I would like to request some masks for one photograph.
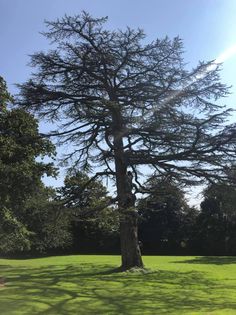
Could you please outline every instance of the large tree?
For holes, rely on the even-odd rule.
[[[94,18],[86,13],[72,17],[67,16],[52,22],[47,22],[48,31],[43,34],[52,42],[52,49],[48,52],[39,52],[32,55],[31,64],[34,69],[34,73],[31,79],[21,86],[21,105],[38,113],[42,117],[58,124],[59,128],[50,134],[59,137],[61,143],[74,143],[67,157],[72,157],[78,166],[85,169],[100,167],[99,171],[95,176],[107,176],[115,179],[118,206],[120,215],[120,230],[122,261],[122,268],[126,269],[136,266],[143,267],[137,236],[137,218],[132,178],[138,189],[139,179],[139,166],[147,165],[153,168],[157,176],[167,173],[185,183],[198,183],[204,180],[224,179],[227,166],[235,157],[235,127],[223,124],[230,111],[222,111],[215,101],[227,95],[227,87],[219,82],[219,67],[213,62],[200,62],[196,68],[187,70],[183,61],[183,53],[182,42],[179,38],[155,40],[147,44],[143,30],[133,30],[129,28],[125,30],[110,31],[103,28],[107,18]]]

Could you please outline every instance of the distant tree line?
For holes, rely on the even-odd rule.
[[[208,186],[203,193],[203,200],[199,209],[191,207],[187,204],[183,190],[177,184],[168,179],[159,180],[153,179],[146,184],[149,192],[145,198],[137,200],[137,205],[139,221],[139,238],[142,254],[159,255],[236,255],[236,189],[230,185],[214,184]],[[84,220],[76,218],[72,219],[73,231],[73,243],[69,250],[75,253],[120,253],[119,238],[119,225],[118,214],[115,222],[113,212],[117,210],[108,208],[102,213],[95,213],[93,219]],[[80,178],[81,174],[78,173],[76,182],[74,177],[70,180],[72,190],[78,188],[81,184]],[[87,189],[90,196],[95,196],[96,202],[102,201],[103,195],[99,193],[99,198],[96,197],[96,190],[92,187]],[[106,191],[102,184],[97,184],[96,189]],[[91,202],[95,209],[96,203]],[[65,187],[69,182],[67,178]]]

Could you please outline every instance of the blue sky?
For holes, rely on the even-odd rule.
[[[108,16],[109,20],[107,27],[112,29],[130,27],[135,28],[139,27],[144,29],[147,35],[147,40],[163,37],[167,35],[171,38],[178,36],[183,39],[185,50],[185,61],[194,66],[200,60],[211,60],[216,58],[224,51],[236,44],[236,0],[129,0],[121,0],[117,1],[107,0],[0,0],[0,37],[1,41],[0,58],[0,75],[4,77],[7,82],[9,90],[13,93],[17,92],[14,83],[24,82],[29,76],[31,69],[26,65],[29,61],[29,55],[36,51],[49,49],[49,44],[39,32],[45,30],[44,20],[52,20],[65,14],[70,15],[77,14],[84,10],[97,17]],[[232,85],[231,96],[222,100],[222,104],[226,104],[236,109],[236,54],[232,56],[224,62],[222,73],[222,81],[228,85]],[[236,120],[236,114],[231,120]]]
[[[186,61],[193,65],[199,60],[208,60],[216,58],[223,51],[236,43],[236,0],[126,0],[115,1],[105,0],[0,0],[0,37],[1,41],[0,58],[0,74],[6,79],[11,91],[15,90],[13,84],[25,81],[29,76],[30,68],[26,66],[29,60],[29,55],[38,50],[45,50],[49,49],[49,44],[39,32],[45,30],[44,20],[52,20],[65,14],[72,15],[85,10],[95,16],[109,16],[108,27],[114,29],[129,26],[135,28],[140,27],[144,29],[150,40],[167,35],[171,38],[178,35],[184,40]],[[236,86],[236,57],[234,56],[224,64],[222,75],[225,82]],[[235,87],[232,92],[236,92]]]

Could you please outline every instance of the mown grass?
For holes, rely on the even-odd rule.
[[[63,315],[78,314],[84,315],[91,314],[151,314],[155,315],[164,314],[236,314],[236,257],[144,257],[145,264],[149,269],[145,272],[116,272],[115,268],[119,265],[121,259],[117,256],[65,256],[38,259],[20,260],[14,260],[0,259],[0,277],[5,277],[5,285],[0,288],[0,315],[43,314]]]

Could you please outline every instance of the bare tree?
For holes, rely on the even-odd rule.
[[[120,230],[122,261],[122,269],[143,265],[138,244],[134,186],[138,190],[141,185],[139,179],[140,166],[147,165],[151,167],[156,176],[169,175],[186,184],[196,184],[206,180],[225,180],[225,171],[235,158],[235,126],[224,124],[230,111],[221,109],[216,100],[228,94],[228,88],[219,81],[219,66],[212,61],[207,63],[201,62],[195,69],[187,70],[183,61],[182,41],[178,38],[158,40],[145,44],[145,35],[141,29],[133,30],[129,28],[125,30],[109,31],[103,28],[107,18],[94,18],[84,12],[76,17],[66,16],[53,22],[47,22],[48,31],[43,34],[52,42],[53,48],[48,53],[40,52],[32,55],[31,64],[35,71],[30,80],[21,86],[21,98],[19,102],[24,107],[35,111],[38,115],[58,124],[59,128],[49,135],[59,137],[61,143],[73,143],[73,150],[69,155],[81,169],[95,169],[99,166],[99,172],[93,177],[106,176],[115,178],[118,207],[120,215]]]

